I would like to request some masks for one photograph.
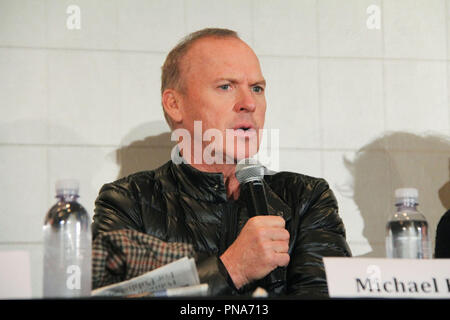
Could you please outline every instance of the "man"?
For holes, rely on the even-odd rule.
[[[171,161],[157,169],[138,173],[103,186],[97,199],[93,227],[94,238],[101,232],[122,229],[133,229],[168,242],[183,242],[192,244],[198,254],[197,265],[201,281],[207,282],[213,295],[249,294],[258,286],[264,287],[271,295],[291,294],[306,297],[327,297],[327,287],[322,256],[351,256],[350,250],[345,240],[345,229],[339,216],[335,197],[324,180],[293,173],[282,172],[264,176],[264,181],[269,211],[266,215],[252,217],[248,214],[245,200],[240,195],[240,186],[235,175],[236,163],[241,159],[253,156],[261,140],[260,130],[264,125],[266,107],[265,92],[266,82],[262,74],[258,59],[250,47],[238,37],[234,31],[223,29],[204,29],[189,35],[169,53],[162,69],[162,103],[165,116],[172,130],[188,132],[195,141],[184,141],[179,151],[184,163],[177,164]],[[195,129],[200,123],[202,132],[215,131],[213,152],[206,152],[211,140],[195,137]],[[204,154],[210,154],[216,161],[205,161]]]

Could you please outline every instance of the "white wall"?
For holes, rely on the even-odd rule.
[[[33,296],[40,297],[42,288],[42,249],[41,228],[45,213],[54,201],[54,183],[58,177],[74,176],[81,181],[81,201],[92,215],[98,189],[105,183],[136,170],[151,169],[165,162],[170,150],[168,131],[160,106],[160,68],[168,51],[186,34],[204,27],[227,27],[235,30],[252,46],[259,57],[268,83],[267,127],[281,129],[280,169],[326,178],[336,194],[354,255],[384,256],[384,225],[393,205],[393,189],[405,185],[419,187],[422,206],[432,228],[432,238],[439,218],[446,210],[449,200],[450,116],[448,96],[450,0],[308,0],[272,1],[148,0],[0,0],[0,250],[28,250],[31,256]],[[81,10],[81,30],[69,30],[66,25],[68,5],[77,5]],[[380,29],[369,29],[365,23],[376,17],[368,8],[380,9]]]

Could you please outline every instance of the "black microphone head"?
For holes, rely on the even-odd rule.
[[[258,180],[262,180],[264,176],[265,170],[264,166],[261,165],[256,159],[247,158],[239,161],[236,166],[235,173],[236,177],[240,184],[244,184],[253,181]]]

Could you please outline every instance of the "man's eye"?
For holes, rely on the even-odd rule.
[[[229,90],[230,89],[230,85],[229,84],[225,84],[218,87],[221,88],[223,90]]]
[[[264,90],[264,88],[260,86],[254,86],[252,89],[254,92],[259,93],[263,92]]]

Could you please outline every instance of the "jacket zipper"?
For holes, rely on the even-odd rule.
[[[222,255],[234,241],[237,237],[237,231],[238,227],[237,214],[236,206],[231,202],[227,202],[225,206],[224,215],[224,221],[223,226],[226,228],[223,233],[223,238],[221,242],[222,246],[221,251]]]

